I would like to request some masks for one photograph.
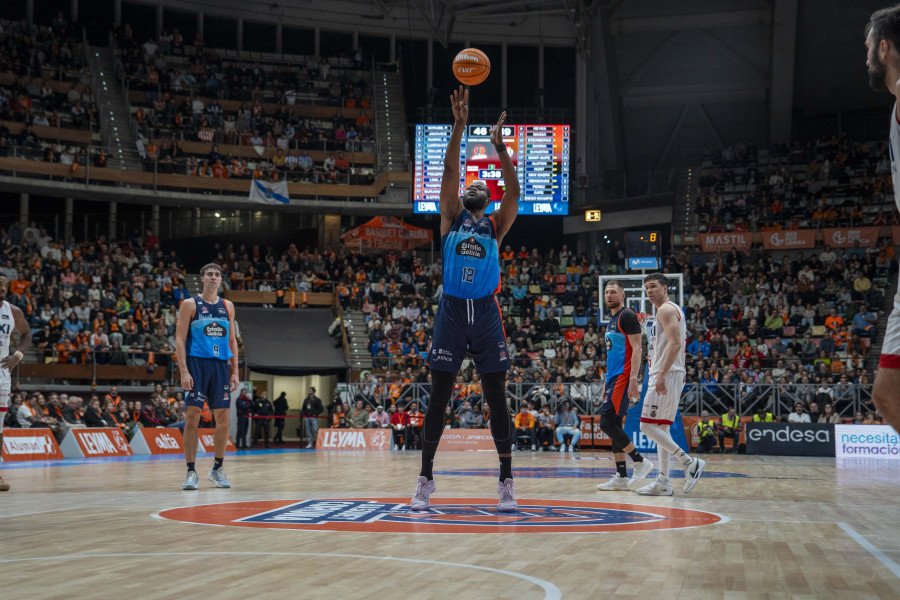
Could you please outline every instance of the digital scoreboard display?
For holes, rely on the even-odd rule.
[[[568,215],[569,198],[570,125],[527,125],[503,125],[502,136],[518,176],[521,191],[518,214],[537,214]],[[414,213],[439,213],[439,205],[444,156],[452,131],[452,125],[418,124],[415,131]],[[498,209],[505,188],[499,158],[490,138],[491,125],[469,125],[461,142],[459,172],[459,195],[475,180],[484,180],[491,193],[491,202],[485,213]]]

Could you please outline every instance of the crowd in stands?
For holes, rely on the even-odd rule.
[[[4,428],[22,428],[41,427],[51,429],[59,442],[72,427],[104,427],[119,428],[129,441],[139,427],[170,427],[183,429],[185,408],[183,392],[170,388],[165,384],[156,384],[152,393],[144,400],[123,400],[114,384],[107,393],[91,392],[87,398],[67,393],[13,390],[4,423]],[[212,412],[205,409],[201,415],[201,427],[214,427]]]
[[[55,240],[33,222],[23,230],[16,221],[0,231],[0,271],[9,278],[10,288],[7,300],[22,309],[34,333],[33,346],[38,352],[38,359],[46,362],[145,366],[150,373],[156,368],[168,369],[174,360],[174,334],[178,304],[191,293],[185,288],[181,260],[174,252],[164,253],[156,236],[149,229],[143,236],[136,232],[126,241],[110,241],[102,236],[94,242],[83,242]]]
[[[127,80],[130,89],[144,92],[145,99],[135,109],[134,118],[142,135],[151,141],[138,147],[149,168],[158,160],[156,167],[162,172],[221,178],[258,176],[316,183],[365,183],[370,171],[351,164],[344,152],[374,152],[372,121],[366,112],[354,109],[371,107],[370,79],[359,61],[308,57],[303,65],[224,56],[222,52],[206,47],[200,35],[188,46],[177,29],[140,43],[127,25],[113,32],[118,53],[115,73]],[[301,105],[335,107],[334,117],[326,119],[305,116],[295,108]],[[230,151],[219,152],[218,145],[253,147],[259,156],[249,160]],[[202,154],[184,152],[184,141],[208,143]],[[314,162],[307,151],[329,151],[328,157]]]
[[[808,228],[900,224],[900,216],[894,209],[889,151],[885,142],[858,142],[843,136],[834,136],[806,144],[797,143],[761,150],[752,144],[736,144],[706,157],[701,170],[700,185],[703,191],[694,210],[700,219],[700,230],[712,232],[733,231],[772,231]]]
[[[71,129],[91,129],[97,122],[97,109],[82,45],[80,29],[67,21],[60,13],[49,28],[18,22],[0,22],[0,157],[17,156],[49,162],[75,163],[86,164],[88,159],[83,148],[64,143],[57,143],[58,139],[40,127],[59,127]]]

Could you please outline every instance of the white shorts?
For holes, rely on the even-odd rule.
[[[882,347],[879,367],[896,369],[900,369],[900,293],[894,298],[894,307],[888,319],[885,336]]]
[[[657,374],[651,374],[648,379],[647,390],[643,402],[641,417],[641,422],[653,423],[664,425],[672,425],[680,403],[681,393],[684,387],[685,371],[670,371],[666,376],[666,385],[667,393],[663,396],[658,395],[655,389]]]

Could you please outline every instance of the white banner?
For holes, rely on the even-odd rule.
[[[288,204],[290,203],[287,181],[273,182],[265,182],[254,179],[252,181],[249,196],[249,200],[253,202],[278,205],[281,204]]]
[[[837,458],[869,458],[900,459],[900,435],[891,427],[887,425],[853,425],[835,424],[835,454]]]

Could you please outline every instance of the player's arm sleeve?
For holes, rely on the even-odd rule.
[[[627,335],[641,334],[642,332],[641,326],[634,312],[630,310],[625,310],[622,314],[618,322],[620,331]]]

